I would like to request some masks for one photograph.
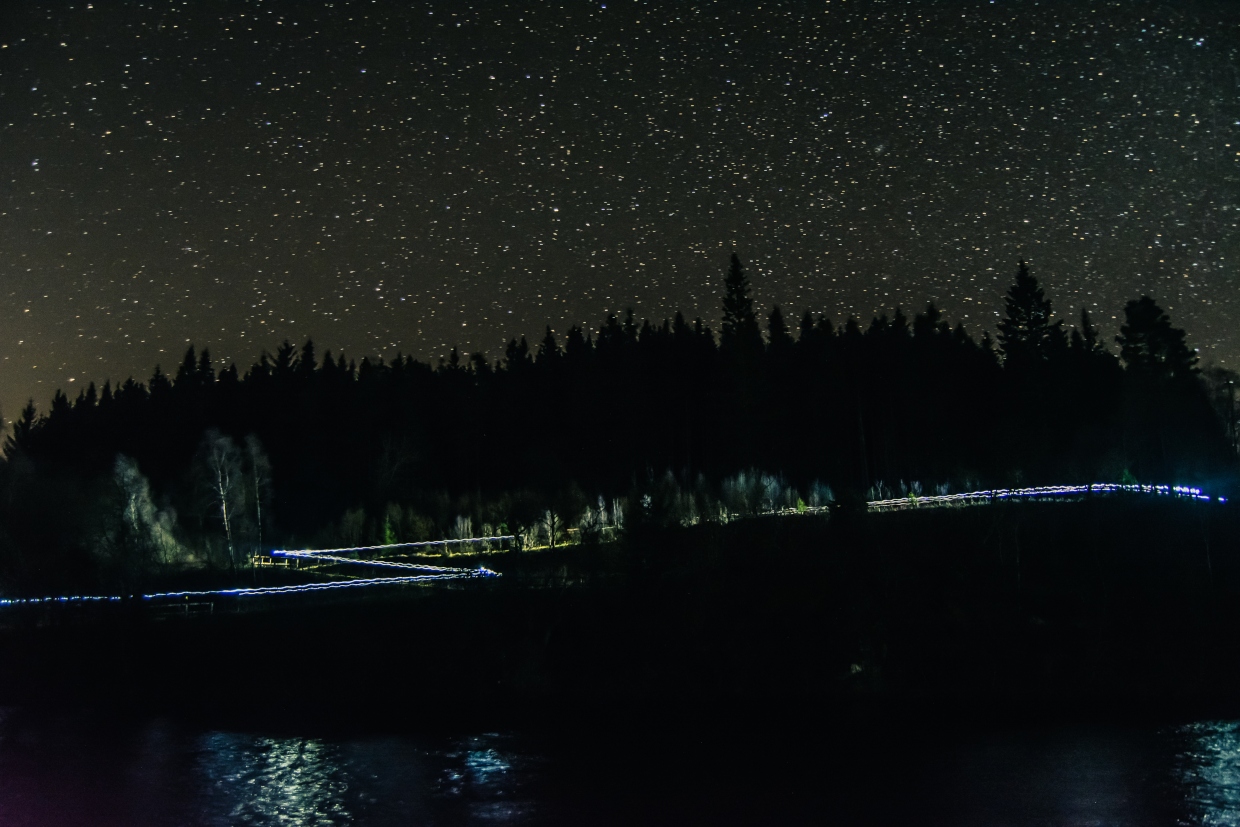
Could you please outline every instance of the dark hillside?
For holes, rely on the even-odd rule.
[[[393,592],[345,601],[268,603],[265,610],[235,614],[225,605],[213,616],[173,622],[121,611],[99,623],[5,630],[0,639],[2,701],[73,700],[240,712],[260,708],[327,716],[504,715],[554,709],[559,714],[598,714],[601,710],[778,709],[792,703],[817,714],[875,703],[890,709],[926,704],[1009,714],[1077,708],[1167,710],[1240,700],[1240,512],[1233,507],[1132,497],[1068,503],[1023,503],[878,514],[770,518],[632,535],[621,545],[489,558],[505,577],[465,588]]]

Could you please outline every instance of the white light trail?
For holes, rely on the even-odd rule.
[[[311,549],[285,550],[276,550],[271,552],[271,556],[308,556],[367,551],[379,551],[391,549],[454,545],[464,545],[495,541],[514,540],[516,535],[498,535],[485,537],[401,543],[317,550]]]
[[[259,587],[196,591],[161,592],[141,596],[146,600],[169,598],[218,596],[249,596],[269,594],[286,594],[321,591],[335,589],[406,583],[419,583],[442,580],[481,578],[499,576],[496,572],[484,568],[461,570],[451,573],[357,579],[329,582],[266,587]]]
[[[1198,488],[1183,486],[1099,483],[1084,485],[1067,485],[985,490],[954,494],[886,499],[867,502],[867,508],[878,509],[900,508],[914,506],[959,503],[980,503],[1001,500],[1072,496],[1100,493],[1131,493],[1178,497],[1208,502],[1213,499]],[[1217,502],[1225,502],[1224,498],[1219,497]]]
[[[444,573],[469,573],[477,570],[472,569],[436,566],[425,564],[400,562],[389,560],[361,559],[342,557],[321,552],[297,551],[273,551],[271,556],[276,556],[329,561],[347,564],[399,568]]]

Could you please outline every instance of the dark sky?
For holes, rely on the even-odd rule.
[[[864,317],[897,305],[916,310],[931,298],[977,333],[993,326],[1019,257],[1025,256],[1063,316],[1087,306],[1110,338],[1126,300],[1151,293],[1208,359],[1240,368],[1240,4],[1232,2],[865,2],[347,2],[8,2],[0,9],[0,410],[10,418],[29,395],[45,410],[53,390],[174,368],[190,342],[242,367],[286,338],[350,355],[406,353],[433,360],[455,345],[496,355],[509,337],[601,321],[609,311],[661,318],[678,309],[716,324],[723,271],[734,248],[748,264],[759,305]]]

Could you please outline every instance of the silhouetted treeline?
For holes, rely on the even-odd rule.
[[[236,567],[262,539],[308,542],[326,530],[339,531],[344,513],[362,514],[364,540],[448,534],[462,498],[490,503],[491,528],[513,530],[552,511],[570,522],[598,495],[627,496],[671,472],[685,487],[713,485],[741,468],[779,474],[805,492],[815,480],[854,500],[905,482],[959,488],[981,485],[1137,479],[1181,483],[1217,478],[1234,468],[1234,374],[1215,370],[1205,384],[1183,334],[1147,296],[1128,304],[1115,356],[1084,310],[1067,330],[1023,263],[1009,292],[997,342],[948,322],[932,303],[909,319],[900,309],[863,324],[806,313],[792,322],[775,306],[760,324],[744,269],[734,255],[727,276],[719,336],[703,320],[609,318],[596,331],[573,327],[558,338],[549,327],[540,341],[513,340],[499,361],[456,353],[436,367],[407,358],[354,360],[286,342],[243,372],[232,365],[218,374],[207,350],[190,349],[171,377],[157,368],[149,380],[90,386],[73,401],[58,390],[45,417],[28,405],[7,440],[0,503],[10,551],[0,572],[22,570],[24,582],[54,582],[56,571],[93,570],[81,562],[111,547],[114,576],[130,586],[147,559],[203,559],[202,541],[184,542],[176,536],[209,537],[213,564]]]

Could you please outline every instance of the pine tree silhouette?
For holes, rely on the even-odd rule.
[[[1006,317],[998,324],[1000,348],[1007,367],[1017,370],[1027,370],[1051,361],[1062,352],[1066,344],[1061,321],[1051,321],[1052,311],[1050,302],[1022,259],[1016,277],[1005,298]]]
[[[1121,347],[1121,358],[1129,370],[1148,377],[1173,380],[1196,376],[1198,356],[1185,344],[1185,331],[1171,326],[1170,319],[1149,296],[1142,296],[1139,300],[1129,301],[1125,308],[1125,322],[1117,339]]]
[[[774,305],[768,318],[768,347],[772,355],[782,358],[789,353],[794,343],[780,309],[779,305]]]
[[[721,346],[724,351],[735,355],[751,356],[761,352],[763,344],[750,293],[750,284],[738,256],[733,252],[725,284],[725,292],[723,300],[723,317],[721,331]]]

